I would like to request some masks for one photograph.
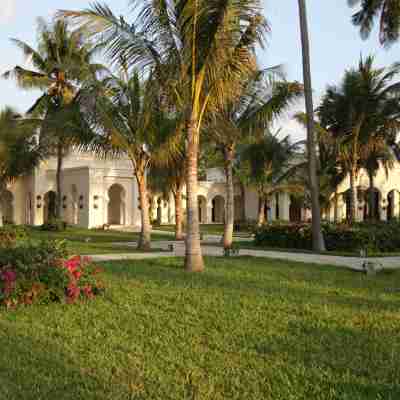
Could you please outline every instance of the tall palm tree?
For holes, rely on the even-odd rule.
[[[79,100],[81,107],[89,111],[83,115],[92,131],[97,133],[88,146],[99,155],[110,156],[126,156],[130,159],[138,186],[141,217],[141,233],[138,248],[144,250],[150,250],[151,230],[150,215],[149,210],[148,175],[152,163],[159,159],[167,163],[171,156],[165,151],[166,147],[173,148],[175,142],[176,132],[175,120],[164,108],[158,90],[158,86],[150,76],[144,83],[140,81],[139,75],[135,73],[130,77],[127,71],[125,61],[120,60],[119,69],[122,72],[118,75],[109,75],[101,81],[94,81],[81,90]]]
[[[250,76],[244,86],[241,95],[220,107],[216,108],[216,112],[209,116],[209,135],[223,155],[226,180],[226,191],[227,199],[223,242],[226,249],[231,248],[233,243],[234,215],[234,189],[233,170],[237,147],[260,138],[264,135],[265,130],[270,126],[274,118],[278,117],[297,99],[303,95],[303,86],[296,82],[276,81],[273,75],[277,74],[277,68],[261,71],[257,71]]]
[[[314,112],[312,86],[311,72],[310,49],[306,5],[305,0],[298,0],[300,19],[301,36],[303,59],[303,67],[304,83],[307,118],[307,151],[309,167],[308,171],[312,211],[312,225],[313,247],[314,251],[321,252],[325,250],[325,246],[321,223],[321,209],[319,201],[319,188],[317,172],[317,165],[316,142],[314,128]]]
[[[62,198],[61,194],[63,159],[70,146],[76,142],[76,138],[73,138],[73,132],[69,132],[61,123],[54,124],[57,120],[62,121],[61,114],[64,108],[71,106],[78,92],[80,85],[87,79],[105,68],[92,61],[98,49],[85,39],[82,33],[70,32],[67,23],[63,21],[58,21],[50,25],[40,18],[38,26],[38,44],[36,49],[24,42],[17,39],[12,39],[13,43],[18,47],[33,66],[32,70],[17,66],[3,74],[4,79],[15,78],[19,86],[26,90],[39,90],[43,93],[28,111],[28,114],[41,117],[44,123],[42,127],[41,138],[55,154],[57,159],[57,170],[56,174],[57,188],[57,196],[56,217],[61,218]],[[52,123],[48,123],[51,118]]]
[[[130,24],[123,18],[116,17],[106,5],[95,3],[89,9],[82,11],[61,11],[60,16],[73,18],[91,35],[104,40],[107,45],[109,55],[114,62],[123,55],[131,67],[135,67],[145,73],[150,69],[154,71],[160,81],[165,85],[175,89],[165,91],[175,95],[174,104],[184,117],[186,129],[186,141],[187,230],[185,267],[187,271],[204,271],[204,264],[201,250],[198,211],[198,158],[200,142],[200,134],[205,114],[209,111],[211,104],[222,103],[224,98],[235,95],[241,83],[240,76],[244,76],[256,68],[254,60],[256,45],[261,44],[266,28],[260,0],[223,1],[217,0],[202,0],[172,1],[130,0],[138,13],[136,24]]]
[[[34,136],[35,130],[35,125],[22,120],[18,114],[11,108],[7,107],[0,112],[0,226],[3,226],[3,197],[9,183],[11,183],[21,176],[32,171],[42,157],[42,148],[38,145]]]
[[[342,161],[350,178],[350,209],[349,218],[351,223],[355,221],[357,202],[356,180],[358,171],[363,165],[363,157],[368,153],[373,143],[390,143],[398,131],[400,120],[400,82],[395,81],[396,76],[400,73],[400,65],[395,64],[388,68],[373,68],[374,58],[369,57],[360,60],[358,68],[346,71],[345,75],[339,86],[329,86],[318,110],[318,114],[322,126],[326,129],[336,138],[340,139],[340,152]]]
[[[348,0],[349,7],[354,7],[358,6],[359,10],[353,15],[352,20],[354,25],[360,28],[360,33],[363,38],[368,38],[370,35],[376,21],[379,23],[379,39],[382,45],[389,46],[399,40],[400,36],[400,2],[397,0]]]

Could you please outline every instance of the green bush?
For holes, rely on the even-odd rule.
[[[12,225],[6,225],[0,229],[0,248],[6,248],[15,247],[19,243],[25,242],[28,238],[28,233],[26,227],[22,226]]]
[[[67,226],[66,222],[62,221],[64,220],[54,218],[50,220],[41,226],[41,230],[51,232],[62,232],[66,230]]]
[[[75,257],[67,259],[66,245],[64,241],[44,241],[39,243],[28,243],[20,246],[0,249],[0,304],[10,307],[14,307],[21,304],[29,305],[35,303],[67,302],[72,303],[81,298],[90,298],[99,292],[101,286],[96,277],[98,269],[88,258]]]
[[[399,221],[393,221],[389,222],[361,223],[352,225],[344,224],[323,224],[323,232],[327,250],[332,251],[358,251],[362,249],[366,249],[371,252],[391,252],[400,250],[400,225]],[[266,225],[256,230],[255,239],[255,245],[260,246],[282,248],[312,250],[312,236],[311,225],[306,223],[294,224],[278,223],[276,224]]]

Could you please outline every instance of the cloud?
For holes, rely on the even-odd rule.
[[[0,11],[0,22],[7,22],[14,18],[15,12],[15,1],[17,0],[1,0]]]

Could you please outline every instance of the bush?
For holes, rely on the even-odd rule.
[[[257,228],[257,221],[253,220],[246,220],[244,221],[236,221],[234,227],[235,232],[249,232],[254,233]]]
[[[75,257],[68,260],[65,242],[56,242],[47,241],[36,244],[27,244],[13,248],[0,249],[0,304],[10,307],[14,307],[21,304],[29,305],[35,303],[46,304],[54,302],[60,302],[73,303],[82,298],[91,298],[101,291],[101,285],[97,278],[98,268],[87,258]]]
[[[41,226],[41,230],[51,232],[61,232],[65,231],[67,227],[67,223],[60,219],[57,219],[55,218],[50,220]]]
[[[0,229],[0,248],[6,248],[15,247],[19,243],[25,242],[28,238],[28,233],[26,227],[22,226],[10,225],[6,225]]]
[[[328,223],[323,224],[323,232],[327,250],[332,251],[358,251],[362,249],[366,249],[371,252],[391,252],[400,250],[400,225],[399,221],[391,221],[393,222],[360,223],[352,225],[342,224],[337,225]],[[266,225],[256,230],[255,239],[255,245],[260,246],[308,250],[312,250],[312,236],[311,225],[306,223],[292,224],[281,223],[277,224]]]

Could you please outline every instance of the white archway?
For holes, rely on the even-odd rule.
[[[121,185],[117,184],[113,184],[108,191],[108,224],[113,225],[126,225],[126,215],[125,194],[126,194],[125,190]]]
[[[225,217],[225,200],[223,196],[219,195],[216,195],[212,201],[212,222],[215,223],[224,223]]]
[[[46,223],[55,218],[56,216],[56,202],[57,196],[55,192],[54,191],[50,191],[45,194],[44,199],[43,218],[43,222]]]

